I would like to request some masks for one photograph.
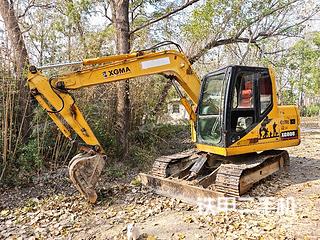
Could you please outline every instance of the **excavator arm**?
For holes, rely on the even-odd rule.
[[[197,104],[200,93],[200,80],[193,70],[188,60],[182,52],[171,50],[155,52],[147,50],[126,54],[102,57],[98,58],[86,59],[81,62],[72,63],[67,65],[83,65],[83,69],[55,77],[49,78],[41,72],[46,68],[57,67],[60,65],[55,65],[37,68],[34,66],[29,67],[28,80],[28,84],[32,94],[39,103],[48,113],[59,129],[68,139],[72,140],[72,130],[89,146],[84,153],[79,154],[70,161],[69,168],[70,177],[77,188],[90,202],[95,202],[97,198],[96,193],[94,189],[103,168],[106,156],[104,151],[101,146],[83,115],[76,105],[75,100],[70,93],[73,90],[91,86],[125,80],[148,75],[156,74],[160,74],[173,81],[173,83],[181,99],[181,103],[183,104],[190,116],[191,125],[193,126],[196,118],[193,108],[187,99],[181,92],[176,82],[182,87],[192,102],[193,106]]]
[[[62,132],[67,138],[71,139],[71,133],[65,124],[62,119],[81,137],[86,144],[93,146],[101,146],[89,126],[76,104],[74,98],[69,94],[70,90],[74,90],[95,85],[130,79],[137,77],[155,74],[161,74],[170,79],[177,82],[185,91],[195,106],[196,105],[200,94],[200,80],[194,72],[188,60],[182,53],[172,50],[167,51],[155,52],[139,52],[128,54],[103,57],[83,60],[82,65],[92,67],[49,79],[44,75],[35,67],[31,65],[28,77],[28,83],[32,94],[46,111]],[[185,97],[179,92],[181,98],[181,102],[189,113],[191,121],[195,121],[195,114],[191,106]]]

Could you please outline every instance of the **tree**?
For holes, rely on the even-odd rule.
[[[120,1],[111,0],[112,12],[112,18],[109,18],[113,24],[116,34],[116,41],[117,53],[120,54],[128,53],[130,50],[130,44],[133,39],[133,35],[137,32],[148,27],[153,24],[166,18],[178,12],[200,0],[195,0],[189,1],[173,10],[163,14],[157,17],[143,22],[138,26],[130,31],[130,24],[134,25],[135,18],[133,16],[130,23],[129,15],[129,11],[130,9],[132,15],[134,15],[134,13],[138,8],[142,8],[143,4],[143,1],[131,1],[133,8],[129,9],[130,0],[118,0]],[[121,154],[123,158],[126,158],[128,151],[128,136],[130,120],[130,96],[129,81],[117,83],[117,137],[118,143],[121,147]]]
[[[268,38],[273,38],[277,36],[292,37],[298,36],[303,28],[304,23],[319,11],[319,5],[305,16],[302,17],[292,14],[299,9],[303,1],[299,0],[254,1],[220,1],[208,0],[205,4],[194,11],[190,21],[183,26],[183,30],[188,38],[194,41],[192,44],[193,48],[189,58],[193,63],[213,48],[223,45],[239,43],[247,43],[257,45],[264,40]]]
[[[29,92],[25,85],[26,84],[25,79],[24,73],[29,60],[28,54],[20,27],[16,16],[15,11],[11,2],[10,3],[6,0],[0,0],[0,13],[4,21],[4,22],[14,55],[15,71],[17,79],[19,79],[18,88],[19,95],[18,98],[18,102],[19,106],[18,111],[17,122],[20,123],[19,132],[17,143],[20,140],[25,141],[28,137],[28,133],[30,129],[31,110],[29,102]]]
[[[320,55],[320,44],[319,46],[320,33],[314,33],[295,43],[288,53],[284,60],[287,64],[287,68],[291,73],[288,77],[288,84],[291,89],[291,97],[298,97],[298,103],[300,107],[304,107],[305,103],[304,98],[309,95],[310,96],[314,96],[318,94],[320,89],[319,77],[320,77],[319,63]],[[294,94],[295,91],[298,94]]]
[[[223,1],[207,0],[204,4],[196,7],[181,27],[181,32],[188,46],[186,47],[189,60],[193,64],[205,56],[208,63],[216,58],[215,49],[223,48],[224,55],[219,60],[219,64],[242,64],[246,62],[252,47],[256,48],[261,56],[265,51],[264,44],[272,39],[281,40],[278,38],[285,38],[296,37],[300,35],[306,21],[316,14],[319,10],[319,3],[303,16],[296,14],[297,11],[302,9],[305,5],[303,0],[286,0],[264,1],[255,0],[253,1]],[[169,80],[164,87],[161,96],[164,101],[172,84]],[[234,54],[228,55],[224,50],[232,50]],[[157,108],[162,105],[162,102],[158,102]]]
[[[117,140],[121,147],[121,154],[124,159],[127,157],[128,151],[128,137],[130,118],[130,109],[129,88],[129,84],[128,80],[126,81],[117,83],[117,122],[116,126],[117,130]],[[129,21],[129,0],[118,0],[120,1],[111,0],[113,12],[112,15],[112,20],[116,33],[116,45],[118,54],[124,54],[130,52],[130,44]]]

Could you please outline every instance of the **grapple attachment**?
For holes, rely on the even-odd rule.
[[[69,175],[71,180],[79,192],[91,203],[95,203],[97,199],[97,194],[95,188],[97,182],[102,172],[103,168],[105,164],[105,160],[106,156],[102,154],[95,154],[93,155],[89,153],[80,153],[71,159],[68,167],[69,169]]]

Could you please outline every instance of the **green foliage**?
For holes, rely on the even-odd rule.
[[[39,154],[38,144],[36,139],[32,139],[27,142],[27,144],[21,147],[20,154],[18,160],[19,168],[27,172],[32,172],[36,169],[38,169],[42,167],[43,161],[40,155]]]
[[[126,171],[122,164],[118,165],[120,164],[113,163],[111,164],[109,164],[106,169],[106,172],[109,177],[118,178],[122,178],[126,176]]]
[[[15,154],[12,150],[9,155],[7,160],[8,162],[6,175],[2,182],[13,185],[24,183],[26,184],[32,181],[32,177],[46,169],[58,167],[65,162],[66,158],[70,153],[71,157],[74,152],[69,141],[65,138],[62,135],[52,123],[45,111],[37,107],[34,112],[33,119],[31,124],[32,130],[27,141],[18,145]]]
[[[317,104],[313,104],[309,106],[305,107],[301,110],[301,114],[302,116],[311,117],[316,116],[320,116],[320,105],[319,103]]]
[[[139,129],[130,133],[130,138],[132,142],[142,145],[146,146],[153,146],[161,142],[166,142],[167,139],[174,138],[178,134],[185,131],[189,131],[189,129],[187,125],[175,125],[165,124],[161,124],[159,125],[145,125],[143,126]]]
[[[281,45],[280,51],[273,55],[264,55],[261,62],[265,65],[270,65],[270,63],[275,67],[276,73],[276,78],[278,82],[278,91],[280,98],[282,104],[288,104],[301,105],[302,108],[304,104],[303,99],[308,98],[312,98],[320,94],[320,52],[320,33],[318,32],[308,33],[303,39],[296,41],[287,51],[284,51],[285,46]],[[268,43],[264,42],[266,50],[272,52],[278,44],[276,40]]]
[[[319,67],[320,52],[320,48],[313,44],[317,42],[320,34],[319,32],[307,40],[301,40],[295,44],[290,55],[290,61],[289,68],[297,73],[295,77],[298,81],[296,81],[299,89],[303,90],[304,87],[307,92],[317,94],[319,91],[320,65]]]
[[[203,36],[207,36],[213,29],[213,22],[212,20],[215,14],[215,8],[214,1],[206,1],[206,2],[203,6],[198,8],[193,11],[191,21],[187,24],[185,25],[183,29],[186,35],[198,40],[203,38]]]
[[[135,186],[141,186],[142,184],[141,180],[137,177],[138,178],[134,178],[131,182],[132,185]]]
[[[138,145],[140,146],[134,145],[133,144],[130,148],[129,153],[129,162],[128,160],[129,167],[133,168],[137,168],[141,170],[144,170],[149,168],[152,164],[157,154],[156,150],[154,146],[147,146],[149,145],[144,146]]]
[[[320,44],[319,46],[320,33],[314,33],[299,41],[292,47],[288,53],[281,58],[279,67],[285,69],[287,82],[286,80],[285,84],[284,89],[282,96],[283,97],[282,102],[286,104],[289,103],[293,104],[297,104],[300,96],[307,97],[311,97],[320,94],[320,61],[319,63],[320,55]],[[303,103],[299,103],[303,108]]]
[[[282,90],[282,98],[281,100],[283,105],[296,105],[296,102],[297,104],[299,98],[298,98],[299,96],[295,93],[294,92],[292,89],[284,89],[286,90]]]
[[[129,158],[128,163],[130,167],[137,168],[141,170],[145,170],[149,168],[153,163],[156,157],[160,155],[170,154],[170,152],[173,148],[177,149],[174,151],[182,151],[185,146],[181,143],[184,139],[189,137],[189,125],[179,125],[161,124],[159,125],[146,125],[137,130],[130,132],[130,140],[131,146],[129,152]]]
[[[283,27],[282,34],[295,34],[301,31],[301,28],[298,24],[297,28],[289,27],[290,23],[283,20],[282,11],[293,11],[294,7],[288,0],[283,0],[275,2],[269,1],[262,1],[256,0],[250,1],[234,0],[236,1],[214,0],[208,0],[194,10],[190,18],[182,27],[183,31],[189,40],[198,41],[205,41],[208,37],[211,39],[228,38],[242,35],[245,31],[247,29],[251,31],[257,26],[259,26],[259,32],[264,33]]]
[[[66,15],[69,17],[70,23],[76,24],[80,22],[82,13],[87,12],[90,10],[93,4],[92,1],[88,0],[82,0],[78,2],[76,2],[70,1],[66,3]]]
[[[38,150],[39,150],[36,139],[30,139],[26,144],[19,147],[19,151],[17,155],[17,159],[8,158],[9,164],[7,167],[7,173],[5,177],[2,182],[3,183],[14,186],[17,185],[22,185],[30,183],[32,180],[32,176],[42,168],[43,164],[43,159]]]

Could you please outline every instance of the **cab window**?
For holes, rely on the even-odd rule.
[[[232,107],[232,116],[231,120],[232,130],[239,132],[245,130],[249,127],[254,123],[255,115],[255,92],[254,83],[257,77],[257,73],[250,71],[239,71],[236,76],[235,80],[236,79],[233,92]]]
[[[219,73],[221,74],[210,75],[205,77],[203,86],[202,87],[202,97],[200,98],[197,125],[198,132],[197,139],[198,142],[207,144],[214,145],[220,142],[222,134],[221,131],[222,118],[224,99],[224,83],[225,73]]]
[[[272,88],[271,79],[269,74],[268,69],[262,68],[254,69],[256,68],[244,68],[238,70],[235,74],[235,79],[232,92],[233,92],[231,108],[231,130],[237,133],[244,133],[248,129],[255,125],[261,117],[265,116],[270,108],[272,104]]]
[[[260,100],[260,115],[264,115],[264,114],[269,107],[272,103],[272,88],[271,79],[268,73],[269,72],[265,72],[261,74],[258,84],[259,84]]]

